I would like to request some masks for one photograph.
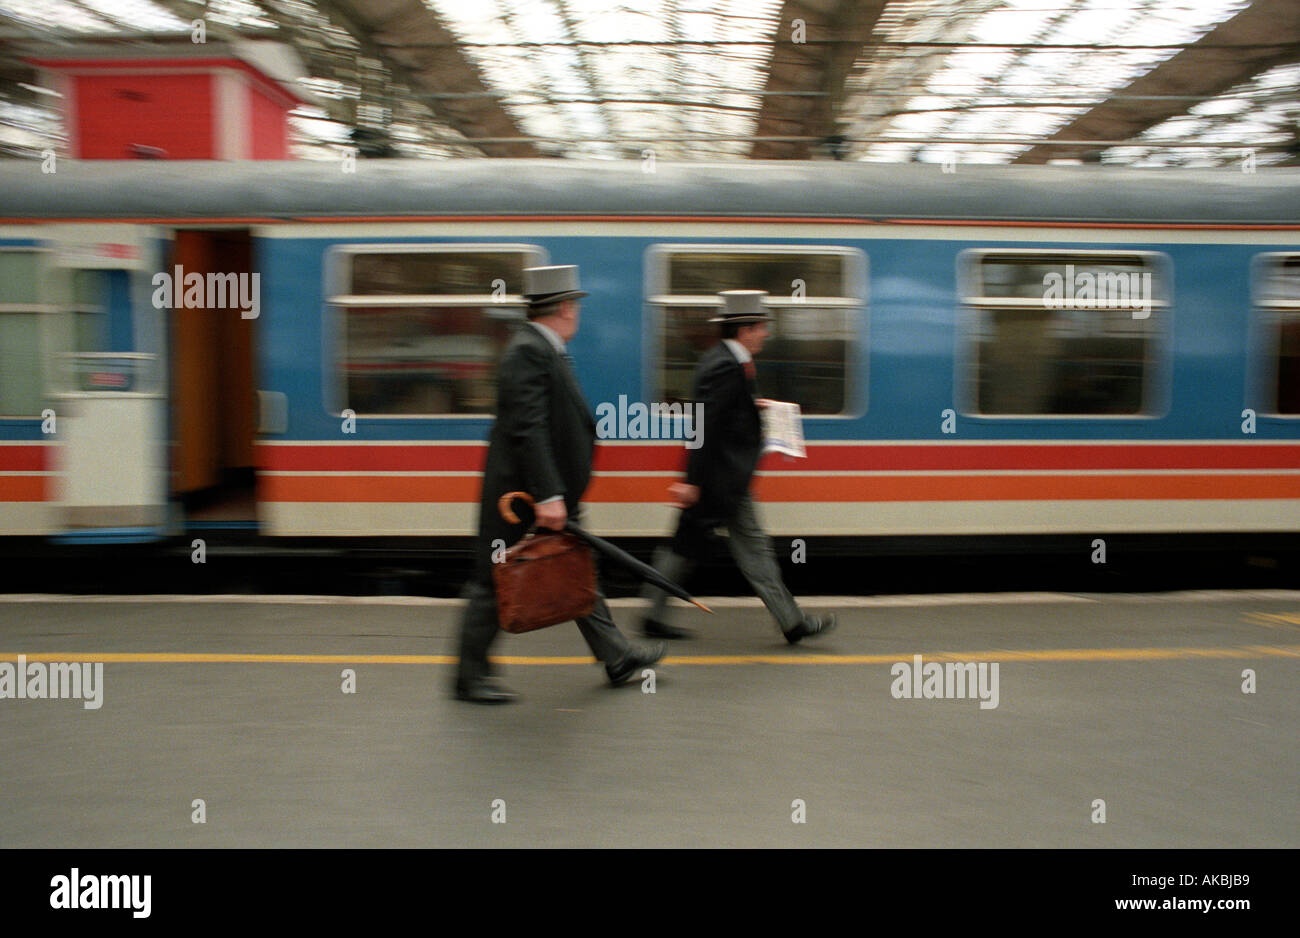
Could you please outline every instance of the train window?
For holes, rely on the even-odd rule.
[[[1272,413],[1291,416],[1300,415],[1300,254],[1264,256],[1256,277],[1256,301],[1262,323],[1266,331],[1269,360],[1267,366],[1268,391],[1265,405]]]
[[[41,252],[33,250],[0,250],[0,416],[38,416],[42,409],[43,396],[42,351],[42,314],[45,310],[40,298],[42,273]]]
[[[1144,252],[985,251],[966,254],[965,301],[970,311],[966,341],[966,359],[970,367],[968,410],[977,414],[1007,416],[1134,416],[1148,413],[1152,372],[1157,346],[1166,326],[1169,290],[1167,274],[1159,256]]]
[[[495,368],[514,324],[524,319],[523,268],[545,263],[541,250],[527,245],[494,245],[378,246],[368,245],[339,249],[334,270],[334,293],[328,301],[342,313],[339,347],[340,410],[348,408],[360,415],[385,416],[486,415],[495,405]]]
[[[668,404],[690,399],[695,367],[701,355],[719,339],[717,326],[708,322],[721,308],[718,292],[735,289],[767,290],[767,309],[774,318],[771,336],[757,362],[759,386],[765,396],[799,403],[805,415],[838,415],[849,409],[858,314],[865,301],[865,256],[855,250],[833,247],[659,246],[652,250],[648,291],[659,329],[655,396]]]
[[[73,313],[75,352],[96,352],[107,350],[108,311],[107,313],[110,270],[79,269],[72,271],[72,302],[71,309]]]
[[[506,293],[517,294],[522,290],[522,273],[527,255],[523,252],[482,251],[461,246],[455,249],[426,252],[399,253],[398,249],[390,248],[383,253],[358,253],[351,256],[351,293],[365,295],[440,295],[444,296],[487,295],[503,287]]]

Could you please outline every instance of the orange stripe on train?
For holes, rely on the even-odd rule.
[[[52,493],[47,494],[47,476],[0,476],[0,503],[35,502],[42,502],[52,499]]]

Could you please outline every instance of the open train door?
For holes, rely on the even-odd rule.
[[[153,540],[166,534],[167,504],[162,313],[150,303],[150,275],[158,265],[162,235],[148,226],[120,224],[63,224],[50,226],[51,288],[55,303],[46,340],[49,357],[54,366],[52,408],[43,416],[57,440],[53,453],[56,540],[76,542]]]
[[[256,450],[255,329],[260,311],[260,279],[253,276],[252,240],[247,229],[177,230],[169,272],[173,293],[170,299],[172,468],[171,493],[183,513],[186,530],[219,529],[256,530],[255,467]]]

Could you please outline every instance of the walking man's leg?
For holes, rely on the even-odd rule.
[[[481,703],[503,703],[514,699],[514,694],[490,680],[490,665],[487,653],[499,629],[495,594],[492,587],[475,578],[468,586],[465,594],[468,601],[462,615],[460,628],[459,655],[454,691],[456,698]]]
[[[664,646],[660,643],[631,642],[623,635],[614,622],[603,593],[598,592],[593,612],[588,616],[575,621],[595,657],[604,663],[610,683],[621,684],[638,668],[657,662],[664,654]]]
[[[668,593],[660,587],[647,584],[641,596],[649,601],[650,605],[642,622],[642,630],[647,637],[675,639],[690,637],[689,631],[671,626],[668,621]],[[675,584],[683,584],[693,568],[693,563],[667,546],[661,546],[654,552],[653,565],[658,572]]]
[[[745,494],[727,521],[728,546],[740,570],[774,618],[782,632],[788,634],[803,622],[804,615],[783,582],[770,539],[760,526],[752,499]]]

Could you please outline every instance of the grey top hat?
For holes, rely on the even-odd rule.
[[[545,305],[563,300],[587,296],[588,294],[579,288],[578,268],[574,265],[525,268],[523,272],[523,293],[532,306]]]
[[[773,320],[765,310],[762,299],[769,294],[761,290],[729,290],[717,294],[723,299],[724,305],[722,315],[710,319],[709,323],[726,323],[749,324]]]

